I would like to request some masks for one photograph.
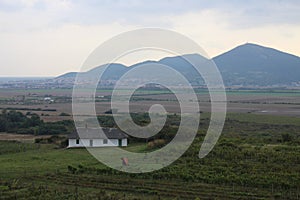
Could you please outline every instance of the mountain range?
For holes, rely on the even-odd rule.
[[[213,58],[212,59],[222,75],[224,83],[227,87],[233,86],[248,87],[256,87],[273,86],[277,87],[286,86],[300,86],[300,57],[293,55],[271,48],[250,43],[246,43],[220,55]],[[192,85],[203,85],[204,83],[197,73],[193,66],[180,56],[174,57],[167,57],[157,61],[147,61],[130,66],[114,63],[110,64],[103,75],[103,80],[118,80],[124,73],[133,68],[142,64],[146,64],[157,63],[166,65],[178,71],[188,79]],[[70,72],[55,78],[56,80],[75,79],[77,72]],[[80,72],[87,75],[92,74],[96,74],[97,70],[103,69],[106,65],[103,65],[86,72]],[[182,56],[185,57],[207,59],[198,54],[190,54]],[[155,72],[158,76],[159,76],[159,72]],[[141,73],[138,77],[142,77]]]

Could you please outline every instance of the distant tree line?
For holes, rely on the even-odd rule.
[[[8,111],[5,109],[1,112],[0,119],[0,132],[4,132],[24,134],[44,135],[61,134],[65,134],[69,132],[69,130],[73,129],[74,126],[72,121],[68,120],[61,121],[57,122],[44,122],[44,121],[40,119],[40,116],[34,113],[30,113],[30,115],[24,115],[23,113],[13,110]]]

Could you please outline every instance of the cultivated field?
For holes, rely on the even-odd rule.
[[[232,91],[227,91],[228,112],[241,113],[251,113],[267,115],[291,116],[300,117],[300,90],[234,90]],[[72,119],[72,116],[60,116],[61,113],[66,113],[71,115],[72,111],[72,101],[71,103],[72,89],[38,90],[30,90],[26,91],[22,90],[8,90],[0,89],[0,108],[13,108],[24,113],[31,111],[38,114],[46,121],[54,121]],[[159,90],[155,91],[138,90],[132,98],[130,105],[131,112],[146,112],[149,107],[154,104],[162,104],[169,113],[180,113],[180,108],[175,96],[168,91],[163,91]],[[111,90],[98,90],[96,96],[96,110],[98,114],[102,114],[110,109],[110,98]],[[209,92],[202,90],[197,91],[201,111],[206,112],[210,112]],[[50,104],[40,100],[39,103],[29,103],[35,99],[41,99],[46,96],[51,96],[55,101]],[[12,100],[20,96],[24,95],[27,100],[14,102]],[[33,94],[37,97],[29,97],[29,95]],[[82,94],[84,97],[85,93],[83,89]],[[188,107],[190,105],[186,104],[184,105]]]

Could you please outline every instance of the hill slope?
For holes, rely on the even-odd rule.
[[[300,84],[300,58],[296,56],[270,48],[254,44],[248,43],[237,47],[214,58],[213,59],[220,71],[223,77],[226,86],[233,86],[238,85],[247,87],[248,86],[289,86],[297,84]],[[194,85],[202,85],[203,83],[202,79],[198,77],[196,70],[192,66],[192,65],[179,56],[174,57],[167,57],[157,61],[147,61],[127,67],[121,64],[110,64],[103,77],[104,80],[117,80],[131,68],[137,67],[142,64],[153,64],[157,63],[166,65],[178,71],[183,75]],[[102,70],[105,65],[103,65],[83,73],[87,75],[97,74],[98,70]],[[205,58],[198,54],[190,54],[182,56],[194,58],[201,60],[205,60]],[[76,73],[68,73],[59,77],[60,78],[68,78],[72,77],[75,78]],[[157,72],[157,76],[159,76],[159,72]],[[140,75],[142,78],[143,74]]]
[[[214,58],[213,59],[223,76],[226,85],[237,85],[241,84],[246,85],[259,85],[263,86],[272,85],[290,85],[294,82],[300,82],[300,59],[299,57],[270,48],[261,46],[254,44],[248,43],[237,47],[229,51]]]

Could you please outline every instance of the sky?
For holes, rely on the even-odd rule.
[[[249,42],[278,49],[295,55],[300,56],[300,0],[250,0],[246,1],[234,0],[217,0],[213,1],[205,0],[163,0],[159,1],[143,0],[0,0],[0,63],[1,69],[0,76],[55,76],[72,71],[78,71],[90,53],[102,43],[114,36],[127,31],[148,27],[162,28],[172,30],[185,35],[199,44],[211,58],[239,45]],[[132,55],[119,61],[128,65],[143,59],[158,59],[166,55],[152,52],[145,57],[137,55]]]

